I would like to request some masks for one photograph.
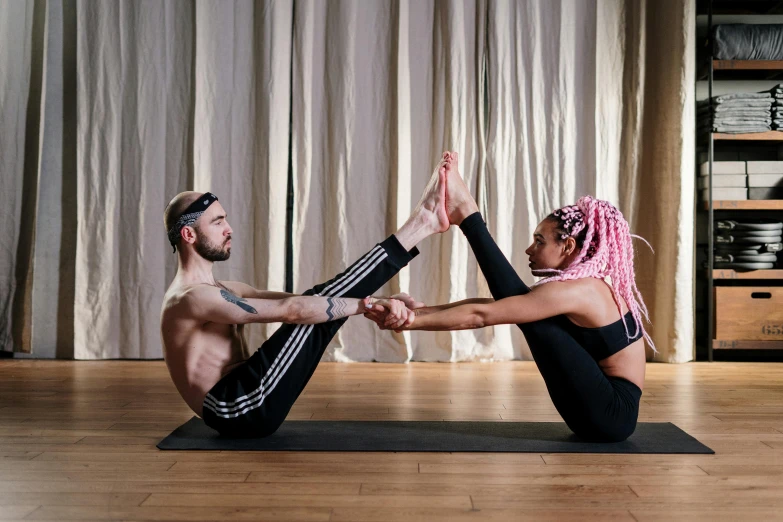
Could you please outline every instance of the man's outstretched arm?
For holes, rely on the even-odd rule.
[[[298,294],[283,292],[256,289],[252,286],[242,282],[234,281],[219,281],[218,283],[224,286],[235,295],[244,298],[267,299],[274,300],[297,296]]]
[[[248,284],[236,281],[218,281],[219,284],[224,286],[235,295],[244,298],[267,299],[277,300],[301,295],[292,293],[262,290],[257,289]],[[394,299],[401,300],[409,309],[414,310],[426,306],[423,302],[419,302],[413,297],[404,292],[389,296],[371,296],[378,300]]]
[[[177,305],[182,315],[199,320],[224,324],[238,324],[280,322],[295,324],[317,324],[367,312],[369,308],[365,299],[309,296],[293,296],[280,299],[261,299],[241,297],[225,289],[206,285],[197,285],[187,290]]]

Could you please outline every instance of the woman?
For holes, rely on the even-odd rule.
[[[399,330],[454,330],[478,328],[499,324],[517,324],[523,332],[555,406],[571,430],[583,439],[609,442],[626,440],[635,430],[645,373],[644,339],[655,349],[642,324],[642,315],[647,319],[647,311],[634,279],[632,235],[622,214],[608,202],[586,197],[547,216],[535,229],[533,244],[526,250],[534,276],[547,276],[531,288],[525,285],[491,237],[474,201],[457,171],[457,154],[446,152],[444,156],[448,173],[446,207],[450,223],[460,226],[476,257],[494,299],[474,299],[445,305],[419,308],[410,313],[400,302],[384,301],[386,312],[366,314],[383,328]]]

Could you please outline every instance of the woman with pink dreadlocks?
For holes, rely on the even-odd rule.
[[[649,321],[645,305],[635,283],[632,238],[628,223],[611,203],[586,196],[573,205],[554,211],[536,227],[533,244],[526,249],[533,275],[544,278],[530,288],[526,286],[491,237],[474,201],[457,170],[457,154],[446,152],[444,156],[447,175],[446,212],[451,223],[459,226],[470,244],[495,299],[471,299],[445,305],[401,310],[400,303],[382,302],[388,312],[366,314],[383,328],[398,330],[455,330],[479,328],[499,324],[517,324],[523,332],[555,406],[571,430],[581,438],[593,441],[623,441],[635,431],[645,372],[644,340],[654,347],[642,324],[642,316]]]

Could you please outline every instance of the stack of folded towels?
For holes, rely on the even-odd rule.
[[[770,91],[758,93],[738,93],[721,95],[712,98],[712,107],[709,99],[698,102],[697,115],[699,130],[705,132],[734,133],[746,133],[765,132],[771,130],[772,118],[772,106],[776,99]],[[782,87],[780,101],[783,102],[783,89]]]
[[[779,84],[771,90],[774,100],[772,108],[772,116],[773,128],[776,130],[783,130],[783,84]]]

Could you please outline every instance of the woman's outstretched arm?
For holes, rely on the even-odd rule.
[[[404,305],[407,309],[403,311],[398,305],[395,309],[392,304],[399,296],[394,296],[391,298],[378,298],[373,301],[381,310],[377,308],[370,309],[363,315],[376,323],[379,328],[389,330],[400,330],[400,327],[406,324],[410,325],[415,318],[413,314],[426,315],[456,307],[471,304],[487,304],[495,301],[491,298],[473,298],[447,304],[431,306],[423,306],[423,303],[413,302],[416,304],[421,304],[422,306],[414,308],[410,306],[409,302],[403,301]]]
[[[472,298],[456,302],[439,305],[423,307],[419,309],[421,311],[421,315],[429,314],[463,305],[472,304],[488,304],[496,301],[492,298]]]
[[[571,285],[566,282],[552,282],[537,288],[527,294],[509,297],[496,301],[479,303],[475,302],[456,304],[457,306],[424,308],[414,311],[415,315],[411,323],[398,328],[401,330],[456,330],[473,329],[500,324],[523,324],[537,321],[550,317],[580,311],[585,304],[585,296],[578,289],[578,285]]]

